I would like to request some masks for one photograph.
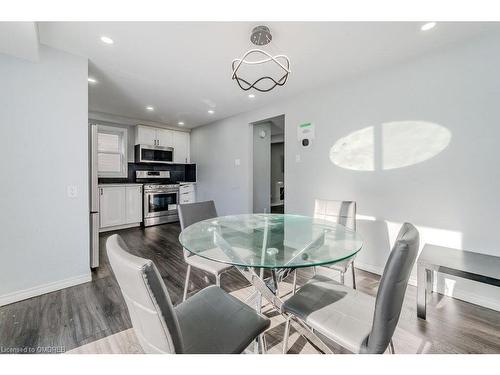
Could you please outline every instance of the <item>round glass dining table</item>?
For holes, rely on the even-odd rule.
[[[234,265],[240,267],[248,267],[256,269],[291,269],[331,264],[354,256],[362,247],[363,242],[361,236],[356,232],[341,225],[325,220],[305,216],[285,214],[248,214],[219,217],[198,222],[189,226],[182,231],[179,238],[180,242],[185,249],[194,254],[210,260]]]
[[[198,222],[184,229],[179,236],[180,242],[184,248],[193,254],[210,260],[234,265],[254,287],[254,292],[244,301],[261,313],[263,297],[270,302],[273,308],[282,313],[282,297],[278,285],[289,273],[294,272],[294,277],[292,293],[294,294],[297,274],[293,271],[298,268],[332,264],[353,256],[362,248],[363,242],[359,234],[341,225],[326,220],[297,215],[281,214],[249,214],[219,217]],[[296,329],[311,340],[315,337],[299,325]],[[255,352],[262,352],[263,345],[261,341],[256,342]],[[271,270],[265,273],[265,269]]]

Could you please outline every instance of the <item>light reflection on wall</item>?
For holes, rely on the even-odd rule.
[[[330,161],[341,168],[360,171],[390,170],[410,166],[432,158],[441,152],[449,145],[451,138],[451,132],[446,128],[435,123],[420,121],[399,121],[395,122],[389,122],[361,129],[339,139],[330,149]]]

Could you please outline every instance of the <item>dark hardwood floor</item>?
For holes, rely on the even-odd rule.
[[[3,350],[11,348],[40,348],[54,347],[61,351],[66,351],[128,329],[131,325],[123,298],[112,273],[104,250],[106,239],[111,233],[101,235],[101,266],[95,271],[91,282],[0,307],[0,346]],[[427,322],[417,318],[415,308],[416,288],[409,286],[398,329],[395,335],[396,350],[400,353],[500,353],[500,313],[434,293],[429,300]],[[181,302],[186,269],[178,239],[180,229],[178,223],[153,227],[127,229],[119,232],[134,254],[154,260],[167,286],[173,303]],[[249,286],[248,282],[234,269],[222,276],[222,286],[227,292],[236,291]],[[357,269],[358,288],[364,292],[375,295],[377,290],[379,277]],[[215,281],[210,276],[199,270],[193,270],[191,276],[192,283],[191,294]],[[283,328],[281,324],[269,330],[268,345],[273,346],[281,340]],[[300,352],[306,341],[300,338],[292,345],[291,352]],[[310,277],[306,269],[299,273],[299,285]]]

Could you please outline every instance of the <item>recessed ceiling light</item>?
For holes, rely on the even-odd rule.
[[[179,126],[184,126],[184,122],[180,121],[178,123]]]
[[[423,31],[427,31],[432,29],[436,26],[436,22],[429,22],[421,26],[421,30]]]
[[[100,38],[103,43],[108,44],[112,44],[114,43],[113,39],[112,39],[109,37],[105,36],[101,36],[101,38]]]
[[[250,94],[247,96],[251,99],[255,98],[255,95],[254,94]]]
[[[96,79],[92,77],[88,77],[88,82],[91,83],[97,83],[97,80]]]
[[[211,109],[209,110],[208,111],[209,114],[214,114],[215,112],[215,111]]]
[[[154,111],[154,107],[150,106],[146,106],[146,110],[150,111]]]

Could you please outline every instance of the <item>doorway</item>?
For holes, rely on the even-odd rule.
[[[285,150],[285,116],[282,115],[263,120],[253,123],[253,213],[285,213],[285,187],[284,182]]]

